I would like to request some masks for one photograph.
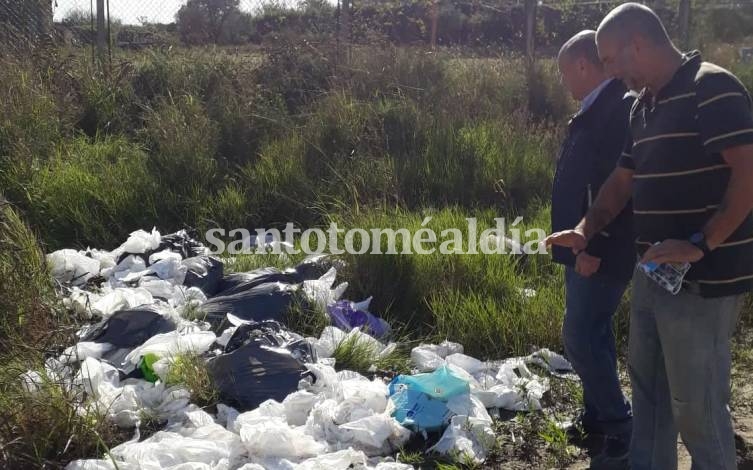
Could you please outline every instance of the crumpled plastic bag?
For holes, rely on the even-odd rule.
[[[99,275],[101,267],[100,261],[96,259],[89,257],[73,249],[63,249],[51,253],[46,256],[47,263],[51,266],[51,273],[55,279],[62,283],[71,283],[72,285],[79,286],[84,284],[93,277]]]
[[[216,335],[210,331],[196,331],[184,333],[176,331],[154,335],[142,345],[136,348],[126,356],[126,361],[135,365],[139,363],[139,359],[146,354],[151,353],[159,357],[174,356],[180,354],[193,354],[200,355],[207,352],[216,339]]]
[[[327,306],[327,311],[333,325],[345,331],[350,331],[355,328],[361,329],[366,333],[376,338],[381,338],[386,336],[390,331],[390,325],[384,320],[375,316],[367,311],[371,298],[370,297],[364,301],[359,303],[346,300],[340,300]]]
[[[113,349],[113,345],[108,343],[100,343],[89,341],[81,341],[75,345],[67,348],[64,350],[59,359],[65,363],[73,363],[82,361],[88,358],[101,359],[104,354]]]
[[[154,299],[150,292],[145,289],[139,288],[116,288],[111,290],[103,289],[105,294],[95,301],[91,309],[93,313],[106,318],[120,310],[132,309],[144,305],[154,304]]]
[[[143,269],[137,270],[132,268],[140,266],[136,262],[134,266],[126,271],[118,271],[115,273],[116,279],[123,283],[133,283],[139,281],[146,276],[152,275],[162,280],[168,281],[173,285],[182,285],[185,279],[188,267],[182,264],[181,260],[171,257],[166,257]]]
[[[357,379],[343,380],[341,383],[344,399],[354,401],[362,404],[367,408],[376,413],[383,413],[386,409],[388,401],[388,388],[386,384],[378,379],[370,381],[362,377]]]
[[[124,428],[138,427],[143,413],[147,412],[156,417],[169,420],[186,409],[189,404],[190,392],[181,386],[167,387],[163,384],[154,384],[141,380],[130,380],[121,384],[119,378],[120,374],[118,370],[109,364],[87,357],[72,382],[92,399],[87,406],[82,407],[80,411],[85,413],[90,410],[95,410],[105,414],[109,420],[119,427]]]
[[[446,363],[460,368],[472,375],[478,374],[487,368],[485,363],[475,358],[464,354],[457,353],[447,356],[445,360]]]
[[[526,362],[536,364],[547,369],[552,375],[559,376],[565,376],[569,373],[575,372],[571,363],[561,355],[553,352],[546,348],[544,348],[531,354],[526,358]]]
[[[155,250],[160,246],[161,238],[160,234],[154,227],[151,232],[147,232],[141,229],[135,231],[130,234],[128,239],[118,248],[114,251],[121,253],[128,253],[143,254]]]
[[[491,421],[465,416],[454,416],[449,425],[438,442],[428,451],[446,455],[452,453],[457,453],[477,463],[481,463],[486,459],[487,453],[495,443],[496,437],[491,426]]]
[[[325,310],[327,306],[336,302],[343,294],[348,287],[348,283],[344,282],[333,288],[334,283],[336,279],[337,271],[334,267],[326,272],[323,276],[316,280],[307,280],[303,282],[302,290],[311,304],[317,307],[321,310]]]
[[[113,464],[112,460],[106,459],[88,459],[86,460],[78,460],[70,462],[65,468],[65,470],[139,470],[138,465],[121,462],[117,462],[117,467]]]
[[[174,468],[179,465],[192,465],[177,468],[206,468],[214,470],[229,469],[233,463],[238,464],[243,453],[243,448],[240,437],[216,424],[194,428],[181,428],[176,431],[159,431],[152,436],[140,442],[127,442],[117,446],[110,450],[110,455],[118,461],[136,465],[143,470]]]
[[[548,379],[532,373],[526,365],[524,358],[512,358],[502,362],[494,379],[484,383],[476,382],[471,383],[472,393],[488,408],[501,408],[514,411],[530,411],[542,409],[541,400],[549,387]]]
[[[255,423],[243,423],[240,428],[240,437],[249,455],[259,458],[268,458],[272,457],[293,459],[297,460],[318,455],[327,452],[328,446],[324,443],[316,441],[313,437],[305,433],[303,427],[292,428],[281,418],[271,418]]]
[[[315,405],[323,399],[323,398],[305,390],[299,390],[289,395],[283,400],[282,404],[284,408],[284,413],[287,423],[292,426],[300,426],[304,425],[311,411]]]
[[[429,372],[434,370],[445,364],[445,359],[448,355],[457,354],[462,354],[464,350],[462,345],[455,343],[445,341],[439,345],[427,344],[422,344],[411,351],[411,363],[420,372]]]
[[[447,405],[447,401],[456,396],[470,393],[469,382],[458,376],[446,366],[442,366],[434,372],[410,376],[404,375],[397,376],[389,385],[390,400],[393,408],[391,413],[399,423],[408,428],[417,431],[433,431],[441,429],[446,426],[453,414]]]

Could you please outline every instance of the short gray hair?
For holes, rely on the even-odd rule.
[[[650,41],[656,45],[666,45],[671,44],[671,40],[661,20],[653,10],[646,6],[636,3],[626,3],[615,8],[603,19],[597,31],[597,35],[607,34],[618,39],[622,43],[626,43],[636,35],[639,35]]]
[[[568,40],[560,49],[558,57],[560,59],[574,60],[579,58],[583,58],[594,65],[600,68],[603,66],[598,54],[596,42],[596,32],[592,30],[585,30],[578,33]]]

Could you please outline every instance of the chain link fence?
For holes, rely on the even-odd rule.
[[[188,2],[185,0],[105,0],[105,8],[109,8],[111,21],[128,25],[139,25],[153,23],[167,24],[174,22],[177,12]],[[66,19],[77,20],[84,18],[89,18],[90,14],[97,15],[96,0],[55,0],[53,5],[54,13],[54,21],[63,23]],[[239,7],[244,12],[252,13],[261,6],[261,0],[240,0]],[[283,5],[289,4],[293,6],[294,2],[277,2]]]
[[[23,44],[36,43],[49,36],[52,28],[53,7],[50,0],[0,0],[0,47],[4,49]]]
[[[0,55],[47,44],[93,46],[96,41],[97,3],[103,4],[109,47],[142,47],[167,43],[193,45],[212,43],[237,45],[255,41],[267,34],[289,29],[299,33],[315,32],[340,35],[346,27],[345,42],[363,37],[368,28],[380,30],[385,37],[398,44],[434,43],[436,39],[440,45],[482,46],[493,44],[520,50],[525,32],[521,26],[525,18],[521,16],[525,0],[238,0],[234,14],[217,20],[187,8],[188,0],[54,0],[0,0]],[[707,36],[731,43],[753,31],[753,0],[644,0],[659,12],[671,30],[678,30],[678,6],[685,1],[692,10],[690,15],[696,28],[688,34],[696,36],[696,44]],[[563,38],[579,28],[589,27],[622,0],[538,0],[535,27],[537,53],[545,53],[562,42]],[[318,13],[296,17],[287,8],[300,7],[299,11],[317,4],[325,6]],[[192,6],[198,3],[222,9],[221,5],[233,5],[233,0],[191,0]],[[347,15],[345,5],[350,5],[351,15]]]

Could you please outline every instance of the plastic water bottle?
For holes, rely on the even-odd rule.
[[[658,264],[651,261],[646,263],[639,263],[639,266],[646,275],[672,294],[675,295],[679,292],[682,286],[682,282],[685,275],[691,267],[690,263],[686,262],[682,263],[666,263]]]

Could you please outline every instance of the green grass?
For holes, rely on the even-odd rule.
[[[45,373],[44,360],[47,356],[74,342],[75,328],[56,302],[51,279],[35,235],[23,221],[16,210],[0,199],[0,317],[0,440],[3,444],[0,453],[0,466],[4,468],[40,468],[79,458],[83,458],[101,454],[113,443],[122,441],[125,437],[117,432],[114,426],[106,421],[103,414],[91,408],[80,414],[74,392],[63,387]],[[27,390],[22,385],[21,376],[30,370],[40,373],[43,381],[37,389]]]
[[[166,379],[166,385],[184,385],[191,393],[191,402],[203,407],[217,405],[219,398],[219,392],[215,385],[209,372],[204,358],[191,354],[178,354],[174,359]]]
[[[54,66],[22,59],[0,58],[0,99],[0,186],[13,206],[0,203],[0,357],[0,419],[0,466],[15,468],[64,465],[71,459],[99,455],[122,438],[96,414],[73,414],[73,402],[56,383],[45,384],[40,393],[30,394],[19,387],[18,375],[27,370],[42,370],[43,358],[73,343],[75,328],[59,310],[42,253],[64,247],[115,248],[132,229],[158,227],[163,233],[182,228],[281,228],[288,221],[303,229],[337,223],[342,228],[404,228],[415,234],[427,216],[434,231],[466,227],[466,217],[478,217],[479,231],[492,226],[494,216],[525,216],[519,227],[549,229],[548,201],[555,156],[564,122],[573,105],[559,85],[552,60],[542,60],[529,77],[519,57],[472,58],[442,51],[429,53],[415,48],[353,47],[350,68],[341,67],[331,44],[314,47],[288,44],[267,54],[212,48],[117,53],[113,72],[102,74],[87,64],[87,51],[75,50]],[[338,369],[407,371],[409,345],[419,341],[455,340],[465,345],[466,353],[486,360],[528,353],[539,346],[559,350],[563,307],[562,269],[543,256],[413,254],[397,255],[347,255],[338,279],[351,283],[345,297],[356,301],[373,294],[372,311],[391,321],[402,347],[377,362],[370,347],[349,340],[335,351]],[[555,465],[570,457],[560,433],[543,417],[533,414],[512,427],[528,439],[526,445],[548,448]],[[180,357],[169,381],[190,387],[195,402],[211,406],[217,398],[200,357]],[[241,255],[226,261],[228,273],[270,266],[287,269],[306,255]],[[285,320],[298,333],[317,337],[327,321],[325,314],[295,303]],[[616,322],[618,342],[622,347],[627,333],[626,301]],[[734,69],[749,87],[753,87],[753,67],[737,64]],[[466,468],[466,461],[430,461],[439,468]],[[521,294],[522,289],[535,289],[533,298]],[[405,454],[405,459],[417,462],[423,457]]]
[[[465,345],[467,354],[498,358],[513,354],[527,354],[532,347],[559,348],[559,328],[561,324],[563,296],[560,267],[552,263],[546,255],[465,254],[443,255],[437,250],[433,254],[359,255],[346,256],[346,278],[351,281],[351,294],[354,299],[375,295],[372,307],[395,324],[406,324],[416,335],[458,341]],[[493,226],[493,218],[501,215],[488,210],[475,213],[455,208],[417,214],[402,212],[371,212],[342,221],[341,227],[386,228],[404,227],[414,234],[426,216],[433,217],[427,226],[439,234],[445,229],[456,228],[465,233],[466,217],[476,216],[479,221],[478,234]],[[537,227],[547,230],[548,225],[548,209],[542,209],[520,223],[523,239],[528,228]],[[520,293],[525,288],[534,289],[538,294],[529,298]],[[383,250],[387,250],[386,241],[383,237]]]
[[[333,356],[336,360],[335,365],[336,370],[351,370],[366,375],[372,374],[376,371],[387,372],[393,374],[410,373],[410,349],[405,344],[401,344],[395,349],[379,357],[380,351],[372,344],[361,339],[357,336],[352,336],[340,342],[336,347]]]

